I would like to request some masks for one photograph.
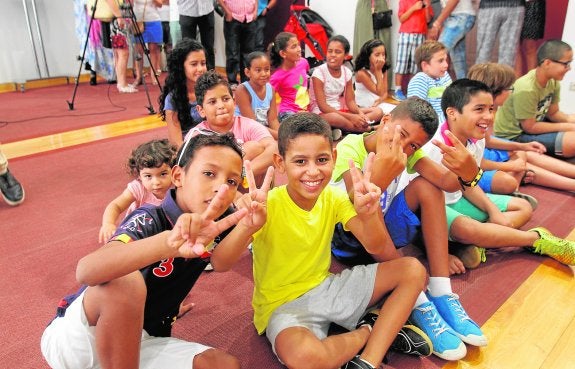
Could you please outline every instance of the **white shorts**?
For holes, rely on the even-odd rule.
[[[84,292],[67,308],[65,316],[56,318],[45,330],[41,339],[41,352],[51,368],[57,369],[64,368],[77,369],[101,367],[96,351],[95,327],[89,326],[83,305]],[[170,337],[158,337],[150,336],[146,331],[142,329],[140,357],[140,368],[155,369],[159,368],[188,369],[193,368],[193,357],[211,348],[200,344],[186,341]]]

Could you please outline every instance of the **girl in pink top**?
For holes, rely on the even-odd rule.
[[[276,92],[276,103],[278,104],[279,118],[280,122],[288,115],[302,111],[307,111],[310,100],[308,92],[308,72],[310,68],[306,59],[301,57],[301,50],[300,43],[295,34],[287,32],[281,32],[276,37],[274,41],[270,46],[269,51],[272,66],[275,70],[270,79],[270,83]]]
[[[99,242],[104,243],[115,233],[119,217],[125,210],[127,215],[139,207],[145,204],[159,205],[172,185],[171,169],[174,164],[177,148],[169,143],[167,139],[153,140],[140,145],[136,148],[128,159],[126,166],[129,174],[135,178],[120,195],[107,205],[103,215],[102,225],[99,234]]]

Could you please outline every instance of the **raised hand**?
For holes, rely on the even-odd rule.
[[[248,209],[240,209],[234,213],[227,216],[219,221],[214,220],[221,215],[230,204],[225,199],[225,192],[229,190],[228,186],[223,184],[214,198],[213,198],[208,207],[202,214],[192,213],[186,213],[181,215],[167,238],[167,246],[173,249],[176,256],[187,258],[194,258],[202,255],[213,241],[214,238],[226,229],[233,225],[238,223],[248,213]]]
[[[381,195],[381,189],[370,181],[375,154],[374,153],[370,153],[367,158],[363,173],[355,166],[353,160],[349,160],[350,173],[352,177],[354,206],[359,216],[371,215],[380,210],[379,199]]]
[[[257,230],[264,224],[267,218],[266,204],[268,192],[271,187],[274,175],[274,167],[268,167],[262,186],[258,190],[251,165],[250,160],[245,160],[244,164],[246,177],[248,184],[249,192],[236,201],[238,208],[247,210],[247,215],[242,219],[241,223],[246,227]]]
[[[431,141],[441,150],[443,157],[441,162],[443,165],[465,181],[472,181],[478,172],[478,168],[476,160],[456,136],[450,131],[445,131],[445,132],[453,146],[450,146],[438,140]]]
[[[376,146],[376,153],[375,157],[376,167],[385,172],[385,176],[387,179],[386,183],[375,183],[382,188],[387,188],[387,187],[391,181],[401,174],[405,168],[407,161],[407,156],[403,151],[403,149],[400,143],[401,139],[401,126],[396,125],[394,130],[392,132],[386,123],[385,125],[379,128]]]

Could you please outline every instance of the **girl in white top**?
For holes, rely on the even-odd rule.
[[[169,143],[167,139],[153,140],[142,144],[132,151],[131,155],[128,159],[126,165],[129,174],[135,178],[120,195],[107,205],[103,215],[102,226],[99,233],[99,242],[104,243],[115,233],[120,216],[124,211],[128,215],[134,210],[145,204],[160,205],[168,191],[172,186],[171,168],[174,164],[177,148]]]
[[[311,111],[322,116],[333,128],[338,128],[350,132],[364,132],[372,130],[370,124],[379,123],[382,114],[372,107],[359,108],[355,101],[351,70],[343,65],[350,48],[349,43],[343,36],[338,35],[330,38],[327,45],[327,52],[326,63],[316,68],[312,75],[311,104]]]
[[[388,84],[387,71],[389,66],[386,62],[386,51],[384,43],[378,39],[372,39],[363,44],[355,60],[355,97],[357,105],[361,107],[377,107],[381,115],[379,119],[393,110],[395,105],[384,102],[388,96]]]

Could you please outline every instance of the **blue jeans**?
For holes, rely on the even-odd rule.
[[[449,52],[451,58],[451,62],[457,79],[465,78],[467,73],[467,63],[466,58],[465,35],[471,30],[475,22],[476,16],[469,14],[460,13],[449,16],[445,21],[443,25],[443,30],[438,41],[445,45]]]

